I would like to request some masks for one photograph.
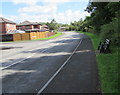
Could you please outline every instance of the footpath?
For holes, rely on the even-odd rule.
[[[73,56],[71,58],[67,63],[61,70],[58,74],[50,83],[43,91],[42,93],[101,93],[100,88],[100,86],[98,76],[98,72],[96,60],[95,53],[92,44],[91,40],[86,36],[84,35],[81,36],[82,41],[80,45]]]

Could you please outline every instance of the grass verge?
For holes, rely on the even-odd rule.
[[[119,75],[118,68],[118,61],[119,63],[118,58],[118,53],[120,50],[119,48],[115,46],[111,46],[111,52],[113,53],[109,54],[97,54],[96,56],[98,65],[99,75],[101,86],[101,87],[103,94],[108,93],[117,94],[119,90],[118,89],[118,85],[119,81],[118,76]],[[99,44],[100,38],[99,36],[92,34],[94,33],[81,32],[83,33],[90,37],[91,39],[95,50],[97,50],[98,44]]]

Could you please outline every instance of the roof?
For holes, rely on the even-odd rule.
[[[9,20],[2,17],[0,17],[0,23],[6,23],[17,24],[14,22]]]
[[[20,33],[25,33],[25,31],[19,30],[11,30],[7,31],[7,34],[11,34]]]
[[[24,31],[29,32],[27,31],[31,32],[38,31],[40,32],[43,32],[48,30],[50,29],[46,29],[43,28],[39,29],[28,29]]]
[[[21,22],[23,23],[18,24],[18,26],[25,25],[40,25],[40,23],[36,22],[32,22],[25,20],[27,21]]]
[[[69,27],[60,27],[62,29],[67,28]]]
[[[46,25],[42,25],[42,27],[49,27]]]

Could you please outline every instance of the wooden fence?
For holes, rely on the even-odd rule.
[[[13,41],[18,41],[22,40],[22,35],[18,33],[17,34],[13,34]]]
[[[32,40],[44,38],[49,37],[53,35],[55,35],[55,33],[53,32],[32,32],[30,33],[25,33],[21,34],[19,33],[15,34],[3,35],[1,37],[1,41],[14,41],[27,40]]]

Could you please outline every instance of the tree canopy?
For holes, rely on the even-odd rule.
[[[93,29],[94,33],[95,33],[101,36],[101,40],[102,38],[103,40],[107,38],[111,39],[113,41],[111,42],[117,45],[120,43],[120,40],[119,29],[118,29],[120,21],[119,22],[120,16],[120,2],[89,2],[89,5],[87,6],[86,11],[90,13],[91,14],[88,20],[88,18],[84,19],[88,21],[87,22],[88,25],[93,27]]]
[[[69,31],[73,30],[87,32],[92,32],[100,36],[101,38],[101,40],[103,40],[107,38],[111,39],[113,44],[118,45],[120,42],[120,36],[118,26],[119,28],[120,19],[119,21],[120,17],[120,2],[89,2],[89,3],[85,10],[86,11],[91,14],[89,15],[91,16],[87,16],[84,20],[81,19],[78,21],[71,22],[70,25],[68,25],[69,28],[65,30],[69,30]]]
[[[45,24],[49,26],[50,30],[58,30],[59,25],[55,20],[54,18],[50,23],[48,22]]]

